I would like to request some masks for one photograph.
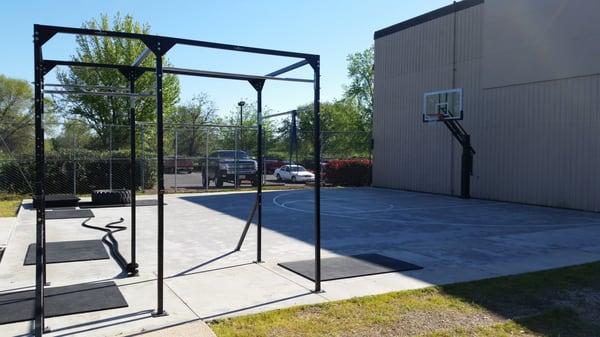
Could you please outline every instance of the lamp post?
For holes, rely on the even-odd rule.
[[[245,105],[245,101],[241,101],[237,103],[240,108],[240,148],[243,149],[244,149],[243,142],[243,106]]]

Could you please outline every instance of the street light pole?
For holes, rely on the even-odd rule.
[[[245,105],[245,101],[241,101],[237,103],[240,108],[240,147],[243,151],[244,148],[243,141],[243,106]]]

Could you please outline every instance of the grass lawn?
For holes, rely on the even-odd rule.
[[[0,196],[0,217],[12,217],[16,216],[18,209],[22,202],[22,198],[17,196]]]
[[[600,262],[552,270],[450,285],[357,298],[348,300],[296,307],[251,315],[213,321],[211,327],[219,337],[251,336],[256,337],[306,337],[311,336],[378,337],[397,336],[448,337],[452,336],[469,337],[475,336],[490,337],[521,336],[582,337],[600,337]]]

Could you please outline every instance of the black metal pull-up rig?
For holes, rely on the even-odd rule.
[[[154,35],[56,26],[40,25],[33,26],[34,48],[35,134],[35,148],[36,168],[35,197],[40,201],[36,211],[36,269],[35,336],[41,336],[44,331],[44,287],[46,282],[45,225],[45,167],[43,114],[44,76],[55,67],[60,66],[81,67],[118,70],[129,82],[129,91],[125,94],[121,92],[99,92],[95,94],[135,97],[141,95],[135,92],[135,82],[143,74],[147,72],[155,74],[156,87],[153,95],[156,100],[158,212],[158,237],[157,304],[155,315],[159,316],[165,314],[163,303],[164,253],[164,194],[163,103],[163,74],[170,74],[195,76],[248,81],[257,91],[258,144],[262,144],[262,91],[265,81],[272,80],[313,83],[314,97],[313,107],[314,129],[315,198],[314,215],[315,284],[315,291],[321,291],[320,254],[320,105],[320,55],[242,46]],[[264,75],[250,75],[168,67],[164,67],[162,58],[174,45],[183,45],[300,59],[298,62]],[[43,59],[42,46],[57,34],[63,34],[131,39],[141,41],[146,47],[131,65],[110,64]],[[135,108],[133,100],[129,112],[131,143],[131,250],[130,272],[137,273],[136,253],[135,150]],[[262,197],[262,149],[259,145],[258,152],[259,165],[257,174],[260,182],[257,191],[258,222],[257,227],[257,261],[261,261]],[[312,66],[314,79],[284,78],[278,76],[306,65]],[[155,55],[155,67],[141,67],[141,62],[151,54]],[[59,92],[66,94],[91,94],[78,92]]]

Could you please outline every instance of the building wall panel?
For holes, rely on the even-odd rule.
[[[423,124],[420,117],[423,92],[451,88],[453,81],[453,60],[456,60],[455,86],[464,89],[465,120],[461,124],[471,133],[473,146],[477,151],[474,161],[474,175],[472,179],[472,197],[552,206],[600,211],[600,181],[595,175],[600,168],[600,75],[596,74],[483,89],[483,75],[484,4],[456,12],[456,54],[453,53],[454,13],[378,38],[375,42],[374,184],[378,186],[456,195],[460,192],[461,148],[442,123]]]

